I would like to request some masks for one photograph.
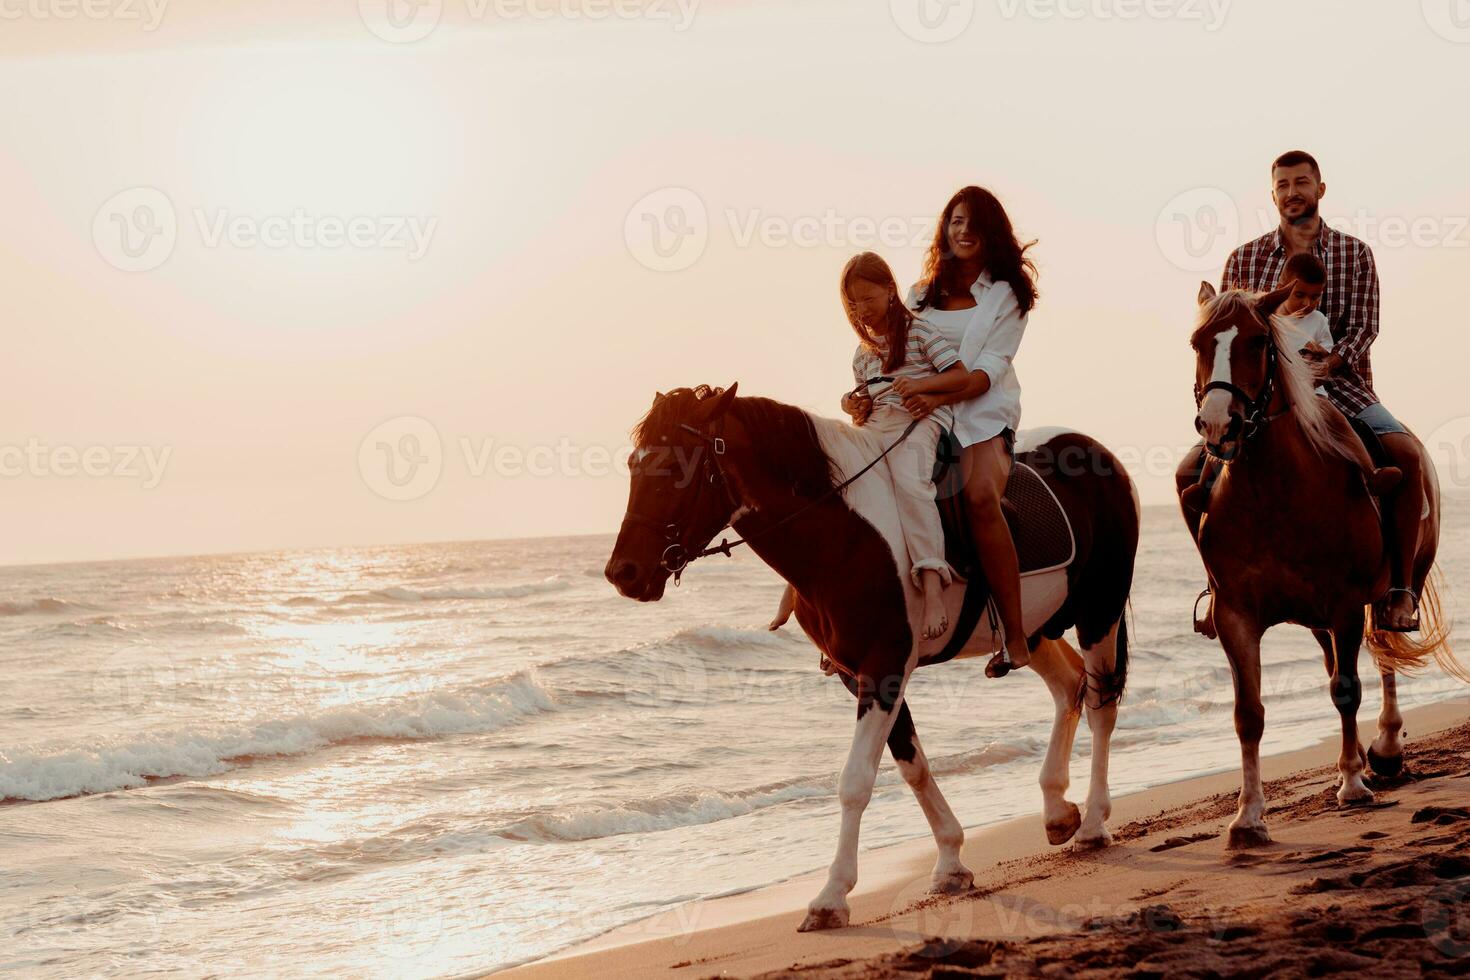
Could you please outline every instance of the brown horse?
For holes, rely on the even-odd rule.
[[[1235,290],[1219,295],[1206,283],[1200,294],[1201,312],[1190,342],[1197,353],[1197,426],[1204,435],[1204,445],[1182,464],[1177,478],[1180,495],[1197,480],[1204,451],[1223,465],[1204,517],[1185,506],[1184,513],[1203,559],[1214,595],[1214,627],[1230,662],[1235,682],[1235,724],[1242,748],[1243,775],[1238,814],[1230,826],[1231,847],[1269,843],[1258,754],[1265,721],[1261,693],[1260,640],[1271,626],[1290,622],[1311,629],[1324,651],[1331,695],[1342,721],[1339,805],[1371,802],[1374,796],[1362,778],[1368,764],[1381,775],[1395,775],[1404,764],[1393,672],[1423,666],[1431,656],[1451,675],[1470,681],[1450,651],[1431,576],[1439,535],[1439,487],[1427,454],[1423,457],[1428,511],[1413,585],[1425,596],[1421,639],[1369,629],[1366,608],[1389,589],[1389,560],[1378,510],[1354,458],[1356,435],[1344,417],[1315,391],[1311,372],[1273,316],[1289,291],[1258,294]],[[1383,677],[1384,701],[1377,738],[1367,752],[1360,743],[1356,718],[1362,696],[1357,661],[1365,638]]]
[[[623,596],[647,602],[660,600],[671,575],[677,575],[727,525],[746,538],[754,551],[796,589],[798,621],[857,697],[856,732],[838,785],[842,813],[839,843],[826,885],[810,905],[802,930],[844,927],[850,914],[846,897],[856,883],[859,824],[871,794],[885,743],[931,826],[939,853],[932,881],[935,892],[967,891],[974,879],[960,859],[963,831],[931,776],[903,692],[913,669],[937,662],[948,638],[920,640],[921,598],[911,581],[892,485],[882,472],[860,475],[887,447],[870,431],[821,418],[769,399],[737,397],[733,384],[729,390],[679,389],[658,397],[636,431],[628,512],[604,574]],[[1033,651],[1031,666],[1047,684],[1057,708],[1041,780],[1046,828],[1051,843],[1108,844],[1107,752],[1127,671],[1126,608],[1138,538],[1138,510],[1132,482],[1111,454],[1085,435],[1055,431],[1018,457],[1038,471],[1066,511],[1076,539],[1075,559],[1050,586],[1023,583],[1023,615]],[[1093,734],[1092,783],[1084,812],[1065,799],[1071,747],[1084,702]],[[989,655],[1001,647],[994,628],[980,627],[957,656]],[[944,590],[950,622],[958,622],[964,587]],[[1074,625],[1082,651],[1080,656],[1061,637]]]

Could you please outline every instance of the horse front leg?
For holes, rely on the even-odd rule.
[[[1076,843],[1079,848],[1101,848],[1112,844],[1112,839],[1105,823],[1111,817],[1111,800],[1108,779],[1111,736],[1114,730],[1123,679],[1115,676],[1117,661],[1117,643],[1121,619],[1096,644],[1084,647],[1082,653],[1086,675],[1085,702],[1089,727],[1093,737],[1089,791]]]
[[[1342,781],[1337,792],[1339,806],[1373,802],[1375,796],[1363,781],[1367,757],[1359,737],[1357,714],[1361,703],[1362,685],[1358,673],[1358,662],[1364,627],[1364,611],[1356,606],[1334,629],[1335,662],[1330,684],[1331,698],[1339,713],[1342,726],[1342,746],[1338,764]]]
[[[859,674],[857,720],[848,759],[839,778],[839,798],[842,815],[838,846],[825,887],[809,905],[808,912],[799,928],[802,932],[846,927],[851,912],[846,898],[857,882],[857,855],[861,818],[871,796],[883,747],[893,725],[908,671],[906,667],[899,675]]]
[[[1073,838],[1082,822],[1081,810],[1064,796],[1070,784],[1070,758],[1081,713],[1083,674],[1083,659],[1063,640],[1043,640],[1032,654],[1031,667],[1046,683],[1054,702],[1054,722],[1046,755],[1041,769],[1039,781],[1043,799],[1043,818],[1048,841],[1053,845],[1062,845]]]
[[[1261,774],[1259,749],[1264,727],[1265,716],[1261,693],[1260,641],[1264,630],[1253,618],[1238,610],[1216,604],[1216,627],[1232,670],[1235,698],[1234,718],[1242,755],[1242,782],[1237,816],[1229,826],[1228,847],[1239,848],[1269,844],[1271,839],[1264,820],[1264,792]]]

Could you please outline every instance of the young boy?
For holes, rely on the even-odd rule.
[[[1320,382],[1325,376],[1325,363],[1334,344],[1329,322],[1319,307],[1326,285],[1326,269],[1317,257],[1307,252],[1291,256],[1283,268],[1278,287],[1290,286],[1291,292],[1278,310],[1277,317],[1285,317],[1296,329],[1298,338],[1295,344],[1300,354],[1312,367]],[[1362,470],[1370,492],[1379,497],[1389,492],[1400,482],[1402,472],[1396,467],[1378,468],[1361,441],[1353,440],[1354,460]],[[1208,511],[1209,493],[1215,479],[1216,461],[1207,455],[1198,483],[1186,490],[1181,499],[1185,506],[1202,513]],[[1326,397],[1325,384],[1319,384],[1316,390],[1319,396]]]

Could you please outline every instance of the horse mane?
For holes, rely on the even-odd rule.
[[[776,480],[790,486],[795,496],[816,497],[836,487],[835,465],[822,446],[811,416],[801,409],[768,398],[736,396],[729,411],[770,450],[761,454],[761,462]],[[701,385],[696,388],[676,388],[660,398],[632,431],[634,446],[646,449],[658,440],[672,440],[680,423],[697,419],[699,404],[723,393],[724,389]]]
[[[1333,414],[1340,414],[1328,399],[1316,395],[1317,381],[1309,365],[1299,355],[1300,336],[1285,316],[1273,316],[1267,323],[1257,310],[1257,303],[1263,293],[1233,288],[1220,294],[1202,305],[1198,321],[1199,330],[1216,320],[1244,312],[1266,327],[1277,350],[1278,380],[1284,389],[1292,411],[1309,443],[1319,455],[1340,457],[1356,465],[1357,450],[1350,440],[1357,438],[1349,427],[1333,424]]]

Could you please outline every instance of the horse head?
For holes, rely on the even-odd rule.
[[[605,577],[623,596],[645,602],[661,600],[670,576],[675,576],[733,520],[739,503],[726,482],[724,422],[736,396],[737,384],[727,389],[683,388],[656,395],[652,406],[634,431],[634,449],[628,461],[631,480],[628,507],[611,556],[605,568]]]
[[[1218,296],[1211,285],[1203,283],[1198,298],[1201,309],[1199,325],[1190,338],[1197,357],[1195,390],[1198,409],[1195,427],[1204,436],[1208,452],[1222,459],[1231,460],[1240,450],[1248,419],[1263,413],[1271,398],[1273,339],[1270,318],[1289,295],[1289,289],[1280,289],[1260,296],[1234,289]]]

